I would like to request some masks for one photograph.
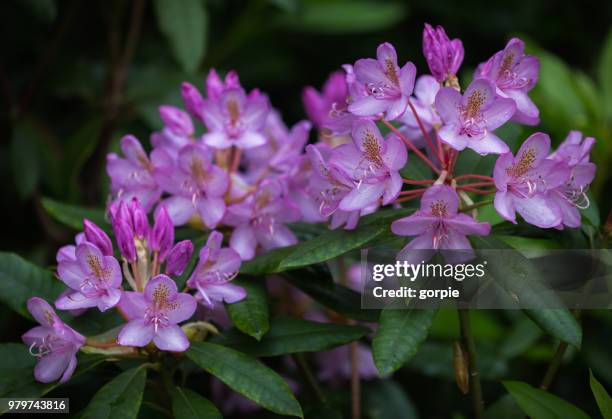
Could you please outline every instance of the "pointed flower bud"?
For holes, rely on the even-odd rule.
[[[169,252],[167,256],[166,267],[166,274],[172,276],[177,276],[182,274],[190,259],[193,252],[193,244],[188,240],[184,240],[177,243]]]
[[[190,113],[196,118],[201,121],[203,121],[202,114],[202,109],[204,106],[204,100],[201,94],[196,87],[189,83],[183,82],[181,86],[181,90],[182,96],[186,109]]]
[[[87,241],[99,248],[104,256],[112,256],[113,252],[112,243],[108,235],[99,227],[94,223],[87,219],[84,219],[84,233]]]
[[[437,26],[435,29],[430,25],[426,23],[423,33],[423,52],[431,73],[438,81],[443,82],[448,78],[456,74],[464,58],[464,50],[461,40],[457,39],[450,40],[446,34],[443,26]]]
[[[174,226],[165,206],[160,206],[155,215],[155,220],[153,228],[151,232],[149,244],[150,249],[159,253],[159,258],[162,263],[165,260],[167,255],[173,244],[174,240]]]
[[[140,238],[148,238],[149,234],[149,228],[148,219],[145,211],[140,202],[137,198],[133,198],[130,204],[129,210],[132,221],[133,228],[135,237]]]
[[[191,119],[187,113],[180,109],[173,106],[164,105],[159,107],[160,116],[166,126],[173,132],[179,135],[190,136],[194,133],[194,127]]]

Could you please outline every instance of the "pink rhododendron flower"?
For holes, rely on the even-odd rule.
[[[212,152],[204,146],[194,144],[183,147],[179,152],[176,166],[167,166],[156,168],[155,176],[161,188],[173,195],[162,201],[175,225],[182,225],[188,222],[194,213],[198,214],[206,226],[212,228],[216,226],[224,215],[225,205],[223,197],[228,187],[228,177],[226,172],[212,163]]]
[[[441,249],[456,250],[472,250],[471,244],[465,236],[470,235],[487,236],[491,228],[490,224],[476,221],[464,213],[458,213],[459,198],[457,194],[449,185],[433,185],[423,194],[420,209],[411,215],[394,221],[391,226],[393,233],[402,236],[417,236],[397,254],[399,260],[413,260],[417,263],[431,258],[436,251]],[[449,260],[457,259],[464,256],[442,252],[443,256]]]
[[[566,162],[547,159],[550,148],[550,139],[548,135],[541,133],[535,133],[526,140],[517,152],[516,157],[509,153],[501,155],[496,162],[494,170],[494,178],[497,191],[494,202],[497,212],[504,218],[516,224],[516,211],[528,222],[542,228],[554,227],[562,223],[563,214],[556,200],[551,197],[551,191],[567,183],[570,176],[570,169]]]
[[[375,116],[384,113],[387,120],[394,120],[403,114],[408,105],[408,99],[412,93],[416,74],[416,68],[413,63],[408,62],[400,69],[397,63],[397,55],[393,46],[388,43],[382,43],[377,50],[377,59],[359,59],[354,66],[354,71],[357,82],[365,86],[365,96],[354,98],[347,110],[358,116]]]
[[[299,221],[299,212],[285,194],[285,187],[279,179],[267,179],[260,183],[258,189],[243,202],[229,206],[223,223],[234,227],[229,246],[238,253],[244,261],[253,258],[258,245],[265,250],[292,245],[296,243],[297,239],[294,234],[284,223]]]
[[[349,211],[361,210],[377,202],[381,196],[383,205],[387,204],[397,198],[402,186],[402,181],[398,171],[406,164],[407,156],[406,148],[399,138],[395,137],[384,140],[374,122],[367,120],[360,120],[355,122],[352,133],[353,142],[339,146],[332,150],[330,161],[347,175],[353,182],[350,192],[341,199],[338,206],[340,210]]]
[[[248,96],[242,88],[231,88],[223,90],[218,98],[209,98],[204,101],[204,107],[202,111],[202,116],[209,131],[202,138],[205,144],[215,148],[222,149],[234,146],[244,149],[252,148],[265,144],[266,139],[262,132],[269,108],[267,97],[254,89]]]
[[[111,180],[111,191],[117,198],[128,201],[134,197],[138,198],[145,208],[149,209],[160,199],[161,191],[152,175],[157,161],[164,158],[154,151],[149,158],[139,142],[135,137],[129,135],[122,138],[121,143],[121,148],[126,158],[122,158],[113,153],[108,154],[107,159],[107,172]]]
[[[464,49],[461,40],[457,39],[450,40],[442,26],[433,27],[426,22],[423,34],[423,52],[431,73],[437,81],[442,82],[455,76],[459,69],[464,57]]]
[[[74,330],[63,322],[48,303],[39,297],[31,297],[27,303],[28,311],[40,325],[26,332],[22,337],[23,342],[29,346],[32,355],[39,359],[34,371],[35,379],[40,382],[49,383],[58,380],[65,382],[71,377],[77,365],[76,354],[85,342],[85,337]]]
[[[189,346],[189,342],[184,332],[177,324],[188,319],[194,314],[197,304],[194,297],[186,293],[179,293],[175,282],[167,276],[162,274],[155,277],[148,282],[143,292],[133,292],[127,291],[122,294],[120,305],[122,312],[128,317],[129,321],[121,330],[118,336],[119,345],[142,347],[152,341],[159,349],[168,351],[179,352],[185,351]]]
[[[510,119],[514,113],[516,108],[513,100],[498,96],[495,92],[495,88],[488,80],[478,79],[470,84],[463,95],[453,88],[447,87],[440,89],[435,100],[436,109],[444,124],[439,131],[439,139],[456,150],[462,150],[467,147],[483,155],[491,153],[497,154],[509,152],[508,146],[492,132]]]
[[[347,93],[348,95],[346,77],[344,73],[340,71],[336,71],[330,75],[324,84],[321,92],[318,92],[314,87],[308,86],[303,90],[302,99],[306,113],[315,126],[319,128],[326,125],[335,109],[339,107],[346,107]]]
[[[120,286],[122,281],[120,265],[114,257],[104,255],[99,248],[88,242],[81,242],[75,248],[75,260],[62,260],[58,265],[58,275],[61,281],[71,288],[73,292],[61,296],[55,303],[56,307],[63,310],[97,307],[101,311],[105,311],[118,303],[121,296]]]
[[[187,282],[188,286],[198,291],[196,298],[204,305],[210,309],[214,308],[216,303],[234,303],[246,298],[246,292],[244,288],[230,283],[238,273],[241,263],[240,255],[236,251],[231,248],[222,248],[223,235],[216,231],[212,231],[209,236],[206,244],[200,251],[198,263]]]
[[[477,68],[475,77],[480,77],[488,79],[494,84],[499,95],[514,100],[517,109],[512,119],[525,125],[537,125],[539,121],[539,110],[529,97],[528,92],[534,87],[538,80],[540,65],[539,60],[535,57],[524,54],[525,45],[523,41],[517,38],[513,38],[508,43],[505,48],[492,56],[487,62],[483,63]]]
[[[578,131],[571,131],[565,140],[548,158],[557,161],[564,162],[570,167],[570,176],[566,183],[552,190],[549,197],[555,201],[561,210],[562,214],[562,223],[556,227],[561,229],[563,225],[573,228],[579,227],[581,223],[580,209],[586,209],[589,205],[589,199],[585,192],[595,177],[596,165],[589,161],[590,152],[596,140],[592,137],[582,138],[582,134]]]
[[[433,76],[425,75],[417,79],[414,92],[415,97],[411,98],[412,103],[421,122],[428,133],[432,131],[434,126],[441,125],[441,121],[434,107],[435,99],[437,94],[440,89],[440,85]],[[423,134],[416,118],[413,112],[407,110],[400,119],[403,125],[400,127],[400,131],[405,134],[417,147],[421,147],[425,145]]]

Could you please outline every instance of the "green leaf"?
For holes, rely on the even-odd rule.
[[[98,391],[80,416],[81,419],[130,419],[137,418],[143,396],[146,379],[146,368],[142,365],[123,372],[107,383]]]
[[[367,417],[374,419],[387,419],[391,418],[398,419],[417,419],[418,415],[414,405],[400,385],[394,381],[390,380],[382,380],[384,381],[375,382],[369,385],[364,388],[365,408],[364,412],[367,413]]]
[[[0,282],[2,285],[0,288],[0,301],[21,315],[27,318],[31,318],[27,309],[26,303],[29,298],[35,296],[41,297],[47,301],[52,303],[55,299],[64,289],[63,284],[54,278],[50,271],[39,267],[23,259],[16,254],[0,252]]]
[[[353,33],[374,31],[390,27],[401,21],[405,16],[407,11],[404,3],[398,2],[380,2],[359,0],[361,1],[327,2],[313,2],[303,3],[299,13],[286,15],[281,19],[281,24],[289,29],[309,32],[334,34],[345,33]]]
[[[361,326],[354,326],[330,323],[324,323],[287,317],[280,317],[272,320],[270,330],[260,342],[255,342],[235,330],[230,330],[224,333],[220,338],[216,338],[215,341],[235,348],[250,355],[266,357],[303,352],[314,352],[326,350],[357,340],[369,333],[369,329]]]
[[[222,415],[213,403],[194,391],[187,388],[176,387],[172,397],[172,411],[176,419],[221,419]]]
[[[332,281],[327,281],[321,280],[321,273],[311,269],[285,273],[288,281],[322,305],[338,313],[356,320],[367,321],[377,321],[380,310],[363,310],[361,307],[361,295],[353,290]]]
[[[521,300],[526,306],[563,307],[562,302],[553,294],[549,292],[540,292],[538,285],[539,273],[530,260],[518,251],[506,251],[497,253],[493,252],[487,253],[487,269],[498,285]],[[541,329],[555,337],[580,349],[582,337],[581,327],[569,310],[565,308],[535,309],[524,309],[525,314],[535,322]],[[471,237],[474,246],[478,249],[499,249],[512,250],[512,248],[503,242],[493,237],[475,237]]]
[[[75,195],[74,191],[78,191],[78,180],[84,165],[96,149],[97,141],[97,137],[103,123],[99,117],[87,122],[70,137],[64,145],[63,170],[63,180],[69,179],[72,184],[73,196]]]
[[[596,379],[591,370],[589,370],[590,378],[590,386],[593,393],[597,402],[599,409],[604,419],[612,419],[612,399],[601,383]]]
[[[612,30],[610,30],[608,34],[602,50],[598,68],[598,72],[599,82],[603,93],[606,112],[609,118],[612,118]]]
[[[208,14],[201,0],[183,0],[179,2],[171,0],[154,0],[155,12],[159,28],[169,42],[176,60],[187,73],[194,73],[203,59],[206,50],[208,26]]]
[[[13,176],[18,192],[22,199],[29,198],[34,191],[38,183],[40,175],[40,161],[37,146],[37,139],[38,133],[35,129],[32,124],[26,123],[21,124],[17,124],[14,130],[10,146],[10,153]]]
[[[350,231],[339,229],[326,232],[311,239],[290,247],[275,249],[242,265],[240,273],[257,275],[261,274],[284,271],[327,261],[355,249],[361,249],[367,244],[390,233],[390,222],[413,211],[413,208],[403,208],[401,209],[385,210],[363,217],[355,230]]]
[[[100,208],[88,208],[59,202],[49,198],[42,198],[42,204],[46,211],[56,220],[76,230],[82,230],[83,226],[83,219],[87,218],[95,223],[101,228],[108,232],[110,230],[110,226],[105,219],[104,210]]]
[[[503,396],[488,407],[484,413],[484,419],[524,419],[525,415],[520,408],[513,399],[511,395],[507,394]]]
[[[229,315],[234,325],[241,331],[259,340],[267,333],[270,327],[269,322],[269,312],[266,291],[264,285],[253,282],[254,281],[239,280],[232,282],[246,289],[247,293],[246,299],[233,304],[226,304]]]
[[[0,344],[0,397],[40,397],[48,393],[62,384],[58,382],[47,384],[36,382],[34,378],[34,368],[37,360],[30,354],[27,346],[23,344],[11,343]],[[99,356],[83,355],[78,355],[78,364],[76,369],[71,378],[72,379],[92,369],[103,362],[104,358]]]
[[[374,361],[381,375],[387,375],[398,369],[413,356],[417,353],[420,346],[426,339],[437,310],[383,309],[380,316],[380,325],[372,343]]]
[[[535,419],[590,419],[588,415],[580,409],[575,406],[556,396],[540,389],[537,389],[526,383],[517,381],[504,381],[503,384],[522,410],[529,416]]]
[[[287,384],[277,373],[258,361],[242,353],[230,348],[207,342],[198,342],[192,344],[186,355],[200,367],[209,373],[215,376],[231,388],[263,407],[275,413],[302,417],[302,410]]]

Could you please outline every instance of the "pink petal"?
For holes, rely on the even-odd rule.
[[[488,130],[494,130],[508,121],[514,114],[516,110],[515,102],[511,99],[497,97],[492,103],[490,107],[483,111],[483,115],[486,121],[486,126]]]
[[[71,288],[75,290],[79,290],[82,283],[86,278],[87,276],[83,271],[80,264],[75,261],[63,261],[58,264],[58,273],[59,279]]]
[[[459,202],[459,198],[454,189],[447,185],[433,185],[427,189],[421,200],[421,210],[427,214],[431,214],[434,207],[440,204],[444,205],[446,212],[446,216],[450,216],[457,213]]]
[[[240,148],[244,149],[248,149],[264,145],[267,141],[266,137],[261,134],[261,133],[253,131],[246,131],[237,139],[235,145]]]
[[[468,142],[468,147],[481,155],[494,154],[501,154],[509,152],[510,150],[506,143],[499,138],[491,132],[487,132],[483,138],[479,139],[474,139]]]
[[[516,217],[514,204],[512,195],[508,192],[497,192],[494,199],[494,206],[496,210],[503,218],[516,224]]]
[[[339,208],[344,211],[353,211],[362,209],[374,203],[383,195],[385,186],[384,182],[377,182],[373,184],[362,183],[359,188],[356,187],[350,192],[340,201]]]
[[[348,110],[353,114],[359,116],[375,116],[386,111],[393,102],[388,100],[377,99],[371,96],[367,96],[358,99],[349,105]]]
[[[526,222],[542,228],[547,228],[554,227],[562,221],[562,215],[560,210],[555,202],[544,194],[537,194],[532,197],[520,199],[515,199],[514,202],[516,209]]]
[[[425,232],[429,230],[432,224],[438,221],[437,217],[433,217],[425,214],[421,211],[417,211],[412,215],[394,221],[391,225],[391,230],[394,234],[402,236],[416,236],[424,234]]]
[[[44,326],[53,326],[56,322],[61,322],[56,314],[54,310],[46,301],[41,298],[37,297],[33,297],[27,300],[27,306],[28,310],[34,319],[40,324]]]
[[[177,286],[175,282],[167,276],[163,274],[160,274],[151,279],[147,284],[144,291],[145,300],[147,303],[151,303],[155,301],[156,295],[164,295],[167,301],[171,301],[175,299],[178,294]]]
[[[183,330],[178,325],[171,325],[165,327],[159,328],[153,339],[156,346],[160,349],[165,351],[182,352],[189,348],[189,342]]]
[[[207,145],[214,148],[219,149],[225,149],[231,147],[233,143],[225,132],[221,131],[212,131],[202,135],[202,141]]]
[[[397,198],[400,192],[403,185],[402,178],[397,171],[395,171],[390,173],[390,178],[385,181],[385,190],[383,196],[382,204],[385,205],[389,204]]]
[[[217,224],[221,221],[225,212],[226,207],[225,202],[223,198],[201,198],[197,200],[197,210],[204,224],[209,228],[215,228]]]
[[[178,323],[186,320],[193,316],[197,306],[197,303],[195,299],[192,295],[185,293],[179,293],[176,298],[176,299],[172,301],[172,309],[167,312],[169,322],[174,323]]]
[[[485,236],[490,234],[491,228],[490,224],[485,222],[478,222],[471,217],[465,214],[459,213],[454,216],[446,220],[445,223],[453,228],[453,230],[463,235],[474,235]]]
[[[66,294],[59,297],[55,302],[56,307],[61,310],[72,310],[95,307],[98,306],[99,299],[87,297],[80,292],[76,291],[75,292]]]
[[[76,368],[77,364],[77,359],[75,355],[73,354],[70,358],[70,359],[69,363],[60,380],[61,384],[69,380],[73,374]]]
[[[413,93],[413,90],[415,85],[416,69],[415,65],[411,62],[407,62],[401,69],[399,74],[400,86],[401,91],[402,95],[409,96]]]
[[[495,88],[489,80],[485,79],[475,79],[467,88],[463,95],[462,100],[462,105],[466,105],[473,96],[477,94],[480,96],[480,110],[484,110],[488,108],[496,98]]]
[[[456,150],[460,151],[466,148],[470,141],[470,138],[464,135],[460,135],[456,125],[452,124],[448,125],[443,125],[438,132],[438,135],[441,141],[447,144]]]
[[[118,344],[125,346],[131,346],[142,347],[148,344],[152,340],[155,335],[154,326],[144,321],[144,319],[135,319],[126,324],[119,333],[118,338]]]
[[[140,292],[124,291],[123,290],[119,304],[119,307],[124,314],[131,320],[133,319],[142,318],[144,315],[147,305],[144,298],[144,294]]]
[[[382,155],[382,159],[387,167],[392,170],[398,170],[402,169],[405,165],[408,157],[406,147],[402,141],[395,136],[391,136],[386,142],[386,149]]]
[[[143,166],[143,162],[148,162],[148,157],[139,141],[135,137],[131,135],[127,135],[122,138],[120,142],[121,148],[124,154],[128,160],[132,163],[137,166]]]
[[[459,116],[458,117],[459,108],[462,98],[460,93],[453,88],[445,87],[439,90],[435,99],[435,107],[442,120],[446,123],[453,123],[458,120]]]
[[[235,228],[230,239],[230,247],[236,251],[240,256],[242,260],[249,260],[253,258],[255,254],[255,250],[257,243],[254,232],[249,224],[244,224]]]
[[[386,116],[385,114],[387,120],[394,120],[402,116],[405,112],[407,108],[408,104],[408,96],[403,95],[396,100],[389,102],[389,106],[386,111]]]
[[[231,304],[242,300],[248,296],[244,288],[233,284],[229,284],[215,285],[208,285],[203,288],[211,301],[218,302],[222,301]]]
[[[69,351],[65,351],[63,352],[55,352],[45,356],[40,359],[34,369],[34,374],[37,381],[47,383],[57,381],[67,369],[71,361],[72,357],[74,357],[74,353]]]
[[[173,196],[161,202],[166,208],[171,219],[174,225],[177,226],[183,225],[187,223],[195,211],[195,207],[191,200],[180,196]]]

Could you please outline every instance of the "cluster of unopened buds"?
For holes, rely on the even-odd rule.
[[[177,324],[192,317],[198,302],[210,308],[221,302],[234,303],[246,297],[245,290],[229,282],[238,274],[241,263],[269,250],[298,243],[288,222],[330,223],[330,228],[355,229],[363,215],[420,198],[420,207],[411,215],[394,221],[390,229],[399,236],[415,236],[398,256],[405,259],[418,249],[420,260],[442,249],[472,249],[466,235],[488,235],[491,227],[465,212],[476,206],[469,194],[494,195],[494,207],[503,218],[516,224],[516,212],[528,223],[543,228],[579,227],[582,221],[579,210],[588,206],[587,190],[595,175],[595,166],[588,157],[595,140],[573,131],[553,153],[549,136],[536,132],[514,153],[494,131],[509,121],[527,125],[539,124],[539,110],[527,95],[539,78],[539,60],[524,53],[524,43],[516,37],[476,69],[472,82],[462,89],[457,75],[465,54],[460,39],[449,40],[442,27],[424,26],[423,49],[430,73],[416,77],[416,66],[409,61],[400,67],[395,48],[386,42],[377,47],[376,58],[361,59],[332,74],[320,92],[310,86],[303,90],[303,101],[309,119],[288,128],[265,94],[256,89],[246,93],[234,71],[222,78],[212,69],[205,80],[205,95],[188,82],[181,86],[186,111],[169,105],[159,109],[165,127],[151,136],[152,149],[148,154],[136,138],[128,135],[121,140],[122,155],[108,154],[107,171],[111,181],[111,204],[107,210],[117,248],[103,230],[87,220],[75,243],[58,251],[58,276],[69,288],[55,303],[57,310],[118,309],[127,322],[117,337],[118,345],[138,347],[154,344],[160,351],[186,351],[190,342]],[[28,308],[41,325],[22,336],[39,360],[35,378],[45,382],[69,378],[76,364],[75,355],[86,339],[61,321],[49,304],[33,297]],[[191,241],[174,242],[174,227],[185,225],[211,231],[183,291],[178,289],[174,278],[182,275],[194,250]],[[492,176],[454,172],[459,153],[467,149],[480,155],[499,154]],[[411,179],[401,175],[409,159],[420,159],[431,169],[431,179]],[[308,144],[312,126],[317,130],[316,142]]]

